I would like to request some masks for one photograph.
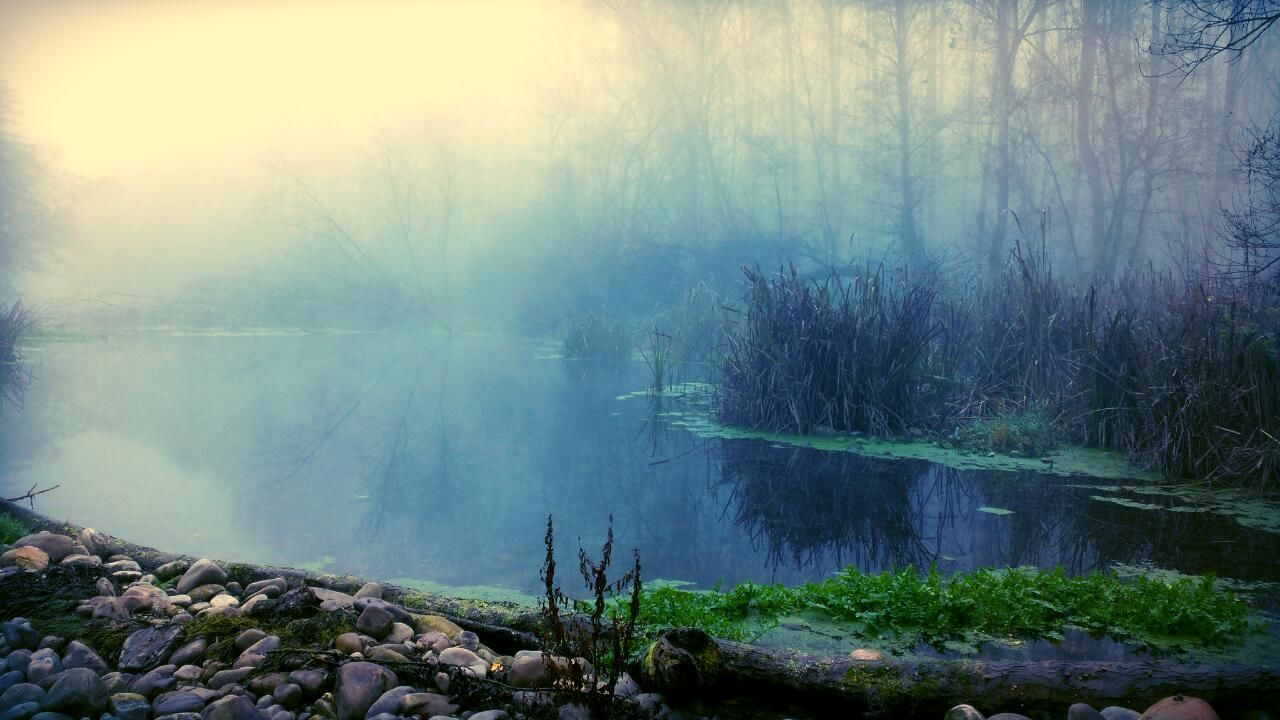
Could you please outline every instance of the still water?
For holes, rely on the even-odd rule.
[[[684,398],[645,396],[646,368],[641,362],[609,363],[558,359],[548,344],[485,336],[136,333],[89,340],[38,342],[27,351],[35,377],[22,409],[0,411],[0,491],[12,496],[34,484],[62,486],[39,500],[37,510],[147,545],[221,559],[317,568],[383,578],[412,578],[450,586],[496,586],[537,593],[547,514],[555,517],[559,551],[571,564],[579,542],[595,553],[612,514],[619,552],[638,548],[646,577],[687,581],[702,587],[746,581],[794,583],[818,579],[848,564],[866,570],[936,564],[944,570],[991,566],[1062,564],[1075,573],[1122,563],[1261,582],[1280,580],[1280,541],[1270,501],[1232,507],[1221,498],[1109,487],[1130,482],[991,470],[957,470],[921,460],[875,460],[848,452],[822,452],[758,440],[699,438],[672,421],[695,410]]]

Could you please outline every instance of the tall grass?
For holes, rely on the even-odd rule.
[[[591,358],[615,360],[621,360],[629,357],[633,346],[633,332],[628,324],[603,312],[592,312],[578,317],[570,322],[565,332],[562,342],[562,348],[565,355],[576,358]]]
[[[916,428],[943,433],[993,419],[1043,412],[1064,441],[1123,451],[1143,465],[1170,476],[1268,485],[1280,474],[1280,290],[1274,286],[1153,271],[1129,272],[1114,282],[1080,286],[1057,279],[1042,254],[1016,246],[1003,275],[991,281],[944,286],[938,273],[890,278],[884,271],[860,275],[850,284],[834,276],[818,283],[802,278],[793,268],[768,278],[758,268],[745,270],[746,320],[726,346],[719,409],[724,421],[782,432],[864,432],[895,435]]]
[[[10,305],[0,304],[0,405],[6,400],[13,403],[19,402],[28,380],[28,376],[22,365],[22,359],[18,341],[31,324],[30,314],[17,300]]]

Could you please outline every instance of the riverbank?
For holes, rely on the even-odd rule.
[[[537,648],[540,617],[535,610],[506,603],[457,600],[361,578],[178,556],[98,534],[8,504],[2,508],[33,532],[46,531],[65,539],[56,541],[69,551],[76,544],[100,544],[94,548],[98,561],[62,557],[51,568],[38,573],[10,573],[0,580],[0,620],[20,613],[38,635],[60,635],[66,640],[94,641],[100,657],[119,663],[133,636],[175,627],[172,653],[183,638],[188,644],[204,637],[205,647],[219,647],[222,659],[207,658],[184,674],[194,683],[196,671],[209,694],[202,708],[229,697],[253,697],[254,703],[269,695],[267,676],[286,681],[292,673],[325,670],[325,687],[338,682],[345,666],[383,664],[390,672],[423,679],[411,689],[438,693],[464,710],[496,710],[539,716],[520,702],[529,698],[519,682],[512,681],[531,661],[521,659]],[[1034,717],[1058,717],[1067,705],[1078,700],[1140,708],[1176,691],[1204,697],[1221,709],[1246,710],[1273,705],[1280,674],[1275,668],[1165,660],[1148,662],[1023,662],[1024,661],[888,660],[874,651],[847,657],[815,656],[718,640],[706,646],[714,650],[693,655],[679,645],[680,633],[661,637],[657,644],[669,648],[658,667],[681,668],[681,660],[698,655],[692,680],[675,670],[664,673],[651,663],[631,667],[639,680],[634,696],[640,695],[657,711],[674,704],[677,716],[696,717],[710,703],[753,697],[753,707],[777,706],[775,717],[827,717],[820,708],[842,706],[846,712],[905,713],[940,718],[951,706],[966,700],[985,709],[1017,710]],[[272,666],[243,674],[230,690],[207,687],[221,671],[217,663],[229,663],[235,669],[248,644],[234,658],[227,649],[245,635],[277,638],[273,652],[257,652]],[[406,637],[391,635],[361,641],[353,632],[370,604],[385,610]],[[304,720],[303,713],[325,717],[324,694],[304,692],[304,704],[267,715],[272,720]],[[484,662],[471,661],[475,674],[484,668],[484,682],[468,682],[466,664],[440,669],[444,652],[456,647],[471,653]],[[442,694],[436,673],[450,675],[454,694]],[[193,568],[220,582],[187,579]],[[155,667],[131,680],[133,683],[155,672]],[[638,690],[664,690],[662,698]],[[109,583],[116,598],[102,594]],[[365,717],[350,713],[336,720]]]

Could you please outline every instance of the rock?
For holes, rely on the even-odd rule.
[[[115,582],[126,585],[132,583],[140,581],[143,575],[141,572],[135,571],[123,570],[113,572],[112,577]]]
[[[292,682],[288,682],[279,685],[272,691],[272,695],[281,706],[289,710],[294,710],[301,706],[304,698],[302,688],[298,685]]]
[[[206,684],[210,689],[218,689],[230,684],[240,683],[255,669],[252,667],[241,667],[241,668],[222,670],[214,674]]]
[[[1218,715],[1208,703],[1201,699],[1189,696],[1175,695],[1161,700],[1151,706],[1140,716],[1141,720],[1219,720]]]
[[[412,662],[407,656],[388,646],[376,646],[366,653],[366,658],[371,661],[382,663],[405,663]]]
[[[138,584],[127,588],[121,595],[119,600],[130,612],[134,612],[145,609],[154,609],[158,610],[166,608],[169,604],[169,599],[163,590],[147,584]]]
[[[550,687],[550,678],[553,665],[563,664],[567,670],[567,661],[563,658],[552,658],[549,662],[539,654],[518,657],[508,671],[506,683],[518,688]]]
[[[250,616],[262,614],[270,610],[276,605],[277,601],[267,597],[263,592],[253,596],[244,602],[241,607],[241,614],[245,616]]]
[[[190,590],[207,584],[224,584],[227,580],[227,574],[222,568],[209,559],[201,558],[191,565],[177,582],[176,589],[179,594],[188,594]]]
[[[1074,703],[1068,709],[1067,720],[1104,720],[1103,716],[1091,706],[1085,703]]]
[[[177,680],[173,676],[177,668],[171,664],[167,664],[156,668],[134,679],[129,685],[129,691],[143,695],[149,698],[154,697],[161,693],[173,690]]]
[[[232,668],[255,667],[262,664],[268,654],[280,648],[281,642],[279,637],[273,635],[262,638],[244,650],[233,664]]]
[[[393,623],[389,634],[386,639],[387,642],[394,643],[407,643],[413,639],[414,631],[412,627],[400,622]]]
[[[336,591],[313,587],[305,589],[319,606],[321,610],[329,612],[341,609],[349,609],[353,607],[356,599],[350,595]]]
[[[132,675],[115,672],[111,672],[102,676],[108,695],[128,691],[128,687],[136,677]]]
[[[204,638],[198,638],[183,645],[174,652],[169,659],[171,663],[178,665],[197,664],[203,661],[207,648],[207,640]]]
[[[356,626],[359,631],[379,639],[386,637],[389,633],[394,620],[392,614],[383,608],[371,605],[364,608],[357,620]]]
[[[225,592],[225,587],[220,584],[204,584],[191,589],[185,592],[191,599],[193,603],[209,602],[215,597]]]
[[[237,650],[242,652],[267,636],[267,633],[260,629],[254,628],[245,631],[236,637],[234,644]]]
[[[96,589],[99,596],[106,597],[115,597],[116,595],[115,587],[110,579],[104,577],[98,579],[96,585]]]
[[[101,560],[95,556],[84,554],[72,554],[64,558],[59,564],[64,566],[75,567],[84,567],[97,566],[101,564]]]
[[[415,692],[414,688],[407,686],[402,686],[388,690],[380,696],[370,707],[366,713],[366,718],[370,718],[377,715],[389,713],[395,715],[400,707],[401,698]]]
[[[37,547],[45,553],[50,563],[57,563],[71,553],[74,542],[70,537],[64,535],[51,533],[46,530],[21,538],[14,543],[15,548],[28,547]]]
[[[186,572],[190,566],[189,562],[182,560],[176,560],[161,565],[154,570],[155,574],[162,582],[178,576]]]
[[[1031,719],[1021,714],[1011,713],[999,713],[990,717],[986,720],[1029,720]]]
[[[209,602],[212,608],[238,608],[240,604],[239,599],[234,596],[227,593],[222,593],[212,598]]]
[[[306,697],[315,697],[320,695],[325,683],[328,678],[328,674],[322,671],[314,670],[296,670],[289,673],[289,680],[300,687]]]
[[[84,716],[95,717],[106,709],[109,697],[102,679],[89,668],[75,668],[63,672],[49,690],[42,704],[43,709],[58,712],[78,717]]]
[[[859,648],[852,651],[849,657],[856,661],[861,661],[870,662],[884,660],[884,655],[880,651],[868,648]]]
[[[108,706],[111,713],[121,720],[149,720],[153,708],[144,696],[132,693],[118,693],[110,696]]]
[[[63,669],[82,668],[87,668],[100,675],[104,675],[110,671],[107,664],[92,648],[78,640],[73,640],[68,644],[62,659]]]
[[[141,577],[141,568],[135,560],[127,559],[105,563],[104,568],[111,572],[124,571],[136,571]]]
[[[134,633],[126,640],[120,654],[119,669],[125,672],[139,671],[159,665],[167,660],[172,653],[182,630],[182,626],[174,625],[147,628]]]
[[[29,702],[41,703],[44,699],[46,694],[45,690],[36,684],[24,682],[19,682],[6,689],[0,696],[0,712],[6,711],[16,706]]]
[[[231,582],[226,583],[226,588],[228,593],[236,596],[240,596],[243,590],[241,584],[232,580]]]
[[[201,720],[201,715],[193,712],[186,713],[178,713],[162,716],[157,716],[154,720]]]
[[[30,546],[17,547],[0,554],[0,567],[16,567],[26,570],[36,572],[44,571],[50,563],[49,555],[38,547]]]
[[[957,705],[949,710],[942,720],[987,720],[983,717],[982,712],[978,712],[978,708],[971,705]]]
[[[482,678],[487,677],[488,663],[473,652],[462,647],[452,647],[440,652],[439,663],[459,667],[472,676]]]
[[[960,704],[950,709],[944,717],[944,720],[985,720],[984,716],[975,708],[970,705],[964,704]]]
[[[5,661],[6,667],[11,671],[21,671],[24,675],[32,656],[31,650],[24,648],[11,651]],[[35,642],[31,642],[30,645],[34,646]]]
[[[76,541],[87,550],[88,554],[95,556],[102,556],[107,552],[108,540],[106,536],[92,528],[85,528],[77,536]]]
[[[161,694],[152,702],[152,710],[156,716],[160,716],[186,712],[199,713],[204,706],[206,701],[197,694],[186,690],[176,690]]]
[[[1103,709],[1100,713],[1106,720],[1139,720],[1141,714],[1131,709],[1117,706],[1110,706]]]
[[[0,720],[27,720],[33,717],[41,711],[41,706],[35,702],[25,702],[14,706],[0,714]]]
[[[353,632],[339,634],[335,639],[335,647],[338,651],[348,655],[363,650],[363,645],[357,633]]]
[[[39,651],[45,655],[36,654],[32,657],[26,672],[28,682],[39,684],[62,670],[61,660],[51,651]]]
[[[268,597],[276,597],[288,590],[288,585],[286,580],[280,577],[257,581],[250,584],[244,588],[243,595],[249,597],[262,592],[268,593]]]
[[[641,666],[646,686],[670,695],[696,693],[699,689],[713,685],[721,671],[722,659],[718,646],[706,633],[695,628],[679,628],[662,633],[650,647],[642,661]]]
[[[434,693],[418,693],[410,692],[399,699],[398,715],[419,715],[423,717],[429,717],[441,715],[451,715],[458,711],[459,706],[450,702],[446,696]]]
[[[471,715],[469,720],[506,720],[509,718],[509,714],[503,710],[487,710]]]
[[[282,672],[274,672],[255,676],[250,679],[249,688],[254,694],[261,696],[273,696],[277,687],[288,683],[288,677],[286,673]]]
[[[584,705],[580,703],[569,703],[559,707],[558,720],[591,720],[591,714],[588,708]]]
[[[229,696],[209,704],[202,712],[201,716],[203,720],[265,720],[262,715],[247,698],[240,696]]]
[[[480,647],[479,639],[477,634],[471,631],[463,630],[459,635],[457,641],[459,646],[465,648],[474,652],[478,652]]]
[[[442,632],[428,632],[419,636],[416,642],[419,648],[426,649],[431,649],[438,653],[454,645],[447,635]]]
[[[387,691],[399,685],[398,679],[394,673],[378,665],[364,662],[352,662],[337,669],[334,693],[337,720],[363,720],[372,704]]]
[[[202,669],[198,666],[191,664],[187,664],[179,667],[173,674],[174,679],[179,683],[193,683],[198,682],[202,674]]]
[[[370,598],[383,599],[383,591],[382,586],[377,582],[371,581],[365,583],[354,595],[355,598]]]
[[[207,602],[192,603],[186,610],[189,613],[197,615],[206,610],[210,609],[211,605]]]
[[[7,671],[7,667],[0,661],[0,672],[4,673],[0,675],[0,694],[7,690],[13,686],[24,682],[24,673],[15,670]]]
[[[45,711],[46,712],[41,712],[31,717],[31,720],[77,720],[69,716],[61,713]]]

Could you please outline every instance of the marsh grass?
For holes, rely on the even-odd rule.
[[[32,322],[31,314],[18,301],[8,305],[0,304],[0,405],[7,401],[19,404],[29,378],[23,366],[19,342],[22,336],[29,328]]]
[[[844,624],[860,639],[887,638],[907,647],[923,642],[939,648],[955,643],[972,644],[998,639],[1062,639],[1068,627],[1161,649],[1221,645],[1256,629],[1247,604],[1231,593],[1216,588],[1212,577],[1172,580],[1138,577],[1127,580],[1103,572],[1070,578],[1061,567],[1049,571],[1025,568],[983,569],[944,576],[935,567],[922,574],[911,568],[868,575],[850,568],[819,583],[792,588],[745,583],[725,592],[688,591],[665,585],[644,593],[639,624],[648,631],[674,626],[695,626],[724,639],[749,640],[775,624],[783,616],[812,611]]]
[[[1059,433],[1043,407],[1034,406],[1023,411],[998,413],[995,417],[979,419],[956,430],[955,439],[961,447],[984,452],[998,452],[1029,457],[1041,456],[1055,449],[1059,443]]]
[[[630,356],[633,345],[633,333],[631,327],[625,322],[601,312],[592,312],[578,317],[571,321],[565,331],[561,347],[566,356],[583,359],[587,358],[613,360],[625,360]]]

